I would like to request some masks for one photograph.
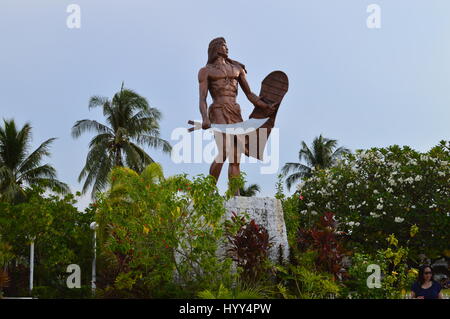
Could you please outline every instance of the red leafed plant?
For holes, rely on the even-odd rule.
[[[0,270],[0,299],[2,295],[2,289],[8,287],[9,285],[9,278],[7,272],[3,270]]]
[[[238,217],[234,212],[230,224],[238,226],[238,230],[234,233],[229,230],[233,227],[228,227],[227,232],[227,238],[230,245],[227,251],[228,254],[242,270],[241,276],[244,281],[251,282],[257,281],[264,273],[266,262],[268,258],[268,254],[271,244],[267,230],[263,227],[258,225],[253,218],[249,223],[246,223],[244,217]]]
[[[334,219],[334,214],[330,212],[326,212],[320,219],[318,223],[311,229],[299,229],[297,236],[297,242],[299,250],[302,251],[313,250],[317,252],[317,256],[315,262],[317,268],[330,273],[336,277],[340,273],[342,266],[343,250],[336,235],[336,222]]]

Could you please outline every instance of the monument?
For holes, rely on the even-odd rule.
[[[228,174],[229,179],[240,175],[240,159],[242,154],[262,160],[265,145],[274,126],[277,113],[281,102],[288,89],[289,84],[287,75],[279,70],[271,73],[262,81],[261,90],[259,96],[252,92],[246,78],[247,70],[243,64],[228,57],[228,48],[224,38],[220,37],[212,40],[208,48],[208,60],[206,65],[200,69],[198,74],[199,88],[199,107],[203,122],[187,121],[194,126],[189,129],[190,132],[200,129],[212,129],[218,150],[218,154],[211,165],[209,173],[218,181],[225,160],[229,161]],[[270,252],[270,258],[275,261],[280,250],[284,258],[287,258],[288,248],[286,230],[281,204],[279,200],[272,198],[240,197],[237,190],[236,196],[226,203],[226,218],[230,218],[233,211],[238,214],[244,211],[261,226],[267,229],[274,245]],[[249,119],[244,121],[241,114],[241,109],[236,100],[239,86],[254,107]],[[213,101],[208,109],[207,102],[208,91]]]

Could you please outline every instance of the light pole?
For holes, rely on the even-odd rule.
[[[90,225],[91,230],[93,230],[93,251],[94,255],[92,263],[92,279],[91,283],[92,291],[95,292],[96,286],[96,230],[98,226],[99,225],[95,222],[92,222]]]
[[[30,259],[29,264],[30,262],[30,273],[29,286],[30,294],[31,294],[33,289],[34,273],[34,238],[31,238],[30,251]]]

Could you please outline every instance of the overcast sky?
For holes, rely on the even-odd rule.
[[[253,91],[259,93],[261,79],[274,70],[282,70],[289,75],[290,88],[278,114],[276,126],[280,128],[280,168],[286,161],[296,161],[301,140],[309,143],[319,134],[338,140],[340,144],[353,150],[372,147],[382,147],[394,144],[409,145],[423,152],[450,136],[450,0],[369,0],[279,0],[216,1],[206,0],[94,0],[0,0],[0,118],[13,118],[21,125],[30,121],[33,127],[34,146],[51,137],[58,137],[52,148],[51,163],[57,168],[59,178],[69,184],[73,191],[82,189],[76,178],[84,164],[91,134],[74,141],[69,133],[76,120],[87,118],[103,121],[101,110],[88,110],[88,101],[91,95],[113,96],[122,83],[148,98],[151,105],[162,110],[161,134],[163,138],[169,139],[173,128],[185,126],[188,119],[199,119],[197,72],[206,63],[208,42],[214,37],[223,36],[227,39],[230,57],[244,63],[248,71],[248,79]],[[163,165],[166,176],[184,172],[193,175],[208,172],[209,164],[174,164],[169,156],[150,149],[150,154]],[[276,174],[263,175],[259,174],[260,164],[247,164],[242,166],[249,182],[261,184],[263,196],[274,196]],[[367,5],[375,3],[381,6],[381,29],[369,29],[366,24]],[[66,7],[73,2],[81,6],[81,29],[68,29]],[[241,92],[238,99],[246,119],[252,107]],[[223,192],[226,181],[225,169],[219,184]],[[90,199],[85,197],[79,205],[83,208]]]

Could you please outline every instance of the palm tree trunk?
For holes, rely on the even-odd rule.
[[[120,146],[116,146],[115,153],[115,166],[123,167],[123,163],[121,155],[121,150]]]

